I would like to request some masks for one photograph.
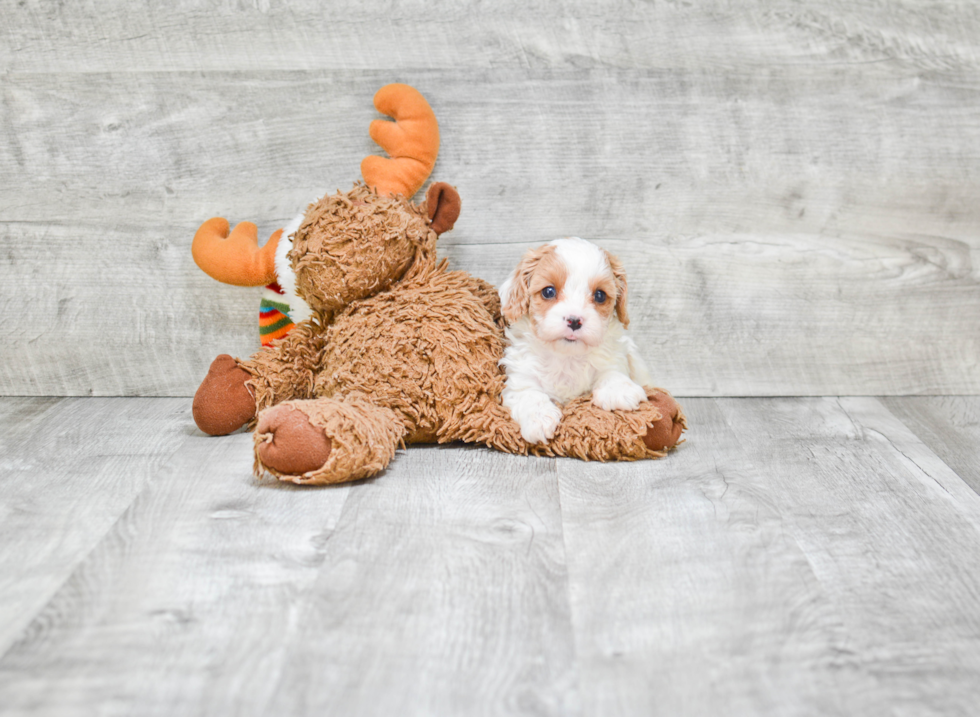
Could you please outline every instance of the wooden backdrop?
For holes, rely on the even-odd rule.
[[[623,257],[630,271],[633,329],[659,383],[682,395],[968,394],[980,393],[980,10],[974,1],[856,3],[845,0],[725,2],[385,2],[55,2],[0,1],[0,322],[0,395],[191,395],[216,353],[248,354],[256,348],[258,291],[219,285],[194,266],[189,247],[196,225],[212,215],[256,222],[266,237],[317,195],[352,185],[362,156],[377,150],[367,135],[375,89],[391,81],[412,83],[427,96],[441,121],[443,146],[433,177],[456,184],[463,198],[463,215],[440,249],[455,265],[498,283],[527,247],[570,233],[592,239]]]

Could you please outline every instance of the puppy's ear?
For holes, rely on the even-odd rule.
[[[628,327],[629,323],[629,318],[627,310],[627,292],[628,288],[627,283],[626,273],[621,262],[614,256],[608,252],[604,252],[608,261],[615,281],[617,292],[615,307],[617,317],[624,327]]]
[[[499,291],[502,308],[502,314],[508,323],[512,324],[530,312],[530,287],[532,278],[538,264],[545,255],[555,250],[553,246],[547,245],[529,251],[524,255],[515,270],[501,286]]]

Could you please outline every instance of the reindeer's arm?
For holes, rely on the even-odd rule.
[[[287,400],[312,398],[315,374],[320,362],[325,344],[321,327],[310,319],[299,324],[286,336],[261,349],[246,360],[237,360],[225,354],[216,357],[195,395],[192,409],[195,422],[202,431],[211,435],[226,435],[253,421],[262,409]]]
[[[299,324],[283,338],[275,341],[254,354],[247,360],[237,362],[250,376],[247,384],[253,395],[256,407],[256,414],[263,409],[287,400],[312,398],[316,373],[320,366],[326,343],[322,327],[311,318]]]

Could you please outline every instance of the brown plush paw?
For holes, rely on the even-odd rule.
[[[282,404],[265,410],[260,414],[256,434],[256,452],[262,464],[282,474],[298,475],[321,468],[329,458],[332,448],[332,442],[320,429],[311,424],[307,415],[287,404]]]
[[[196,392],[192,406],[192,413],[196,424],[204,432],[210,435],[225,435],[234,431],[246,424],[255,414],[255,400],[244,383],[250,379],[250,374],[239,366],[232,356],[224,354],[219,356],[212,362],[207,375]]]
[[[680,407],[672,397],[667,394],[658,392],[648,397],[649,401],[656,406],[664,417],[650,426],[644,438],[644,442],[648,449],[655,451],[663,451],[674,447],[680,438],[682,432],[686,426]]]

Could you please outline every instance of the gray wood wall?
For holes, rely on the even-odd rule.
[[[0,395],[191,395],[216,353],[250,354],[257,346],[257,290],[222,286],[197,270],[189,248],[196,225],[212,215],[255,221],[266,236],[318,194],[351,186],[363,155],[377,151],[367,135],[373,91],[389,81],[411,82],[428,97],[441,122],[444,145],[433,177],[457,185],[465,203],[457,229],[440,243],[453,264],[498,283],[525,249],[562,234],[589,237],[622,256],[630,270],[633,329],[659,383],[682,395],[980,394],[980,8],[971,1],[855,3],[842,0],[725,2],[540,2],[448,3],[273,2],[205,3],[0,1],[0,322]]]

